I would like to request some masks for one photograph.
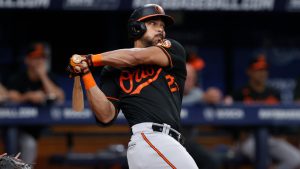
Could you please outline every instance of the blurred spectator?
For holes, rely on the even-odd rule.
[[[42,104],[46,104],[47,102],[62,103],[64,102],[64,93],[62,89],[58,87],[58,86],[54,81],[54,75],[48,72],[47,67],[47,58],[46,45],[42,43],[34,43],[28,47],[25,58],[24,62],[27,69],[16,74],[12,76],[8,83],[7,87],[10,91],[10,101],[17,103],[29,103],[41,105]]]
[[[279,91],[269,86],[267,86],[268,74],[268,65],[266,59],[264,55],[260,55],[252,60],[250,63],[246,72],[249,78],[248,84],[239,90],[235,92],[232,96],[234,101],[239,101],[244,103],[245,104],[255,104],[260,103],[265,104],[272,105],[280,103],[280,99],[281,100]]]
[[[8,91],[5,86],[4,86],[2,82],[3,82],[2,79],[1,73],[0,75],[0,104],[1,104],[7,101],[8,97]]]
[[[188,63],[186,64],[187,74],[184,91],[184,94],[182,102],[183,106],[190,105],[197,103],[212,104],[217,104],[221,102],[222,96],[221,91],[218,89],[213,87],[209,88],[206,92],[201,89],[197,84],[198,80],[198,75],[199,71],[203,69],[205,65],[204,61],[200,57],[193,55],[188,58]],[[205,149],[195,141],[192,137],[193,133],[195,129],[185,128],[185,133],[189,133],[187,139],[185,142],[185,147],[189,153],[193,158],[199,168],[204,169],[215,169],[219,168],[220,163],[214,156],[213,154]]]
[[[5,102],[6,102],[7,98],[7,93],[8,93],[6,88],[1,84],[3,83],[0,83],[0,105]],[[2,130],[0,130],[0,138],[2,134]],[[1,154],[0,156],[1,158]]]
[[[6,88],[0,83],[0,104],[6,101],[8,97],[8,92]]]
[[[294,101],[299,104],[300,102],[300,77],[299,77],[296,82],[296,87],[295,87],[293,95],[294,95]]]
[[[264,55],[260,55],[251,61],[247,69],[247,74],[249,78],[248,84],[244,87],[237,91],[233,95],[233,100],[237,102],[242,102],[245,104],[259,104],[272,105],[280,103],[280,96],[277,90],[267,86],[268,72],[268,64]],[[277,169],[296,169],[300,167],[300,151],[285,140],[278,137],[271,136],[268,140],[268,148],[270,156],[273,160],[278,161]],[[243,133],[244,138],[241,138],[242,140],[239,148],[243,154],[247,156],[249,159],[254,160],[255,152],[255,142],[254,138],[251,134],[247,133]]]
[[[205,65],[204,61],[200,58],[193,55],[191,56],[190,56],[186,65],[187,73],[186,81],[185,83],[184,94],[182,102],[183,105],[189,105],[197,103],[212,104],[220,104],[222,101],[222,94],[221,90],[215,87],[209,87],[205,92],[198,84],[198,73],[203,69]]]
[[[46,48],[47,48],[46,44],[40,43],[33,43],[28,47],[24,61],[26,66],[26,70],[18,73],[12,76],[9,80],[7,86],[9,94],[9,98],[11,102],[18,103],[30,104],[38,106],[50,104],[59,104],[64,102],[64,93],[62,89],[54,82],[54,76],[47,71],[47,62],[48,56]],[[19,136],[19,146],[22,158],[25,162],[30,163],[34,163],[36,158],[37,148],[37,140],[39,136],[40,130],[44,127],[40,126],[26,126],[20,127]]]

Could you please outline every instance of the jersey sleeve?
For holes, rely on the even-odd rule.
[[[186,76],[186,53],[184,48],[180,43],[176,41],[171,39],[168,39],[158,45],[156,46],[159,47],[165,53],[169,60],[169,65],[168,70],[171,71],[178,76],[182,78],[185,78]]]
[[[114,106],[116,110],[116,114],[113,120],[110,122],[106,124],[103,123],[96,119],[99,125],[100,124],[103,126],[109,125],[113,123],[113,122],[116,118],[118,114],[120,109],[119,92],[120,92],[119,89],[118,84],[117,86],[115,79],[112,77],[117,77],[113,74],[118,73],[110,67],[104,67],[101,73],[100,78],[99,86],[100,90],[104,93],[108,100],[110,100]]]

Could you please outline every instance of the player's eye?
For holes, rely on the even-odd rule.
[[[152,25],[156,25],[155,21],[150,21],[151,26]]]

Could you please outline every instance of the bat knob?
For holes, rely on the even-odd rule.
[[[79,64],[83,59],[81,55],[75,54],[73,56],[72,54],[71,61],[71,65],[72,63],[75,64]]]

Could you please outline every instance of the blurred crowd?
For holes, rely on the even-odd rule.
[[[277,105],[281,103],[281,98],[279,90],[268,85],[269,71],[268,72],[269,66],[265,54],[260,54],[255,56],[250,60],[248,65],[245,69],[245,72],[248,77],[248,82],[240,88],[226,95],[222,93],[221,89],[211,86],[206,89],[203,88],[198,78],[205,66],[204,60],[199,57],[196,57],[192,54],[188,59],[186,67],[187,69],[187,79],[185,84],[185,88],[183,100],[183,105],[201,104],[209,106],[214,105],[231,105],[235,103],[241,103],[247,105]],[[269,151],[268,153],[270,157],[270,168],[287,169],[300,169],[300,148],[288,142],[284,134],[288,128],[276,128],[275,132],[271,132],[275,129],[272,127],[270,128],[271,134],[267,142]],[[236,144],[233,148],[236,153],[239,153],[254,163],[255,161],[255,149],[254,128],[250,127],[240,127]],[[300,93],[300,88],[299,79],[298,79],[294,93],[294,99],[295,103],[299,103]],[[212,161],[218,162],[210,153],[200,148],[197,153],[204,155]],[[197,166],[203,166],[200,168],[213,168],[211,167],[206,167],[206,163]],[[229,132],[237,131],[234,129],[229,127]],[[200,161],[194,157],[197,163]],[[195,147],[192,151],[196,151]],[[300,128],[295,130],[300,131]]]
[[[65,99],[65,94],[63,90],[59,87],[55,79],[55,75],[50,71],[49,63],[49,47],[46,43],[40,42],[35,42],[26,46],[25,53],[23,59],[24,68],[10,76],[5,86],[0,82],[0,103],[21,104],[29,104],[33,106],[53,105],[58,104],[63,104]],[[19,126],[18,131],[18,151],[21,152],[21,157],[25,162],[34,164],[37,156],[37,143],[40,133],[45,126]],[[5,134],[6,130],[2,130],[4,136]]]

